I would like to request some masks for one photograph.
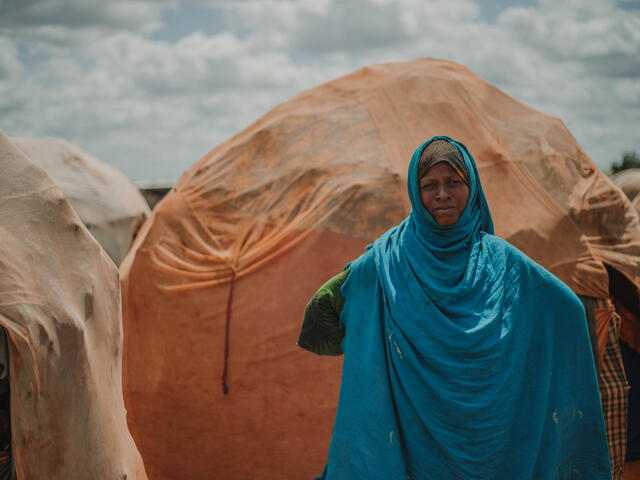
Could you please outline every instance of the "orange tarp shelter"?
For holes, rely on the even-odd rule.
[[[211,151],[186,171],[169,194],[155,208],[121,267],[125,330],[125,396],[131,428],[152,479],[191,478],[257,479],[310,478],[320,473],[325,461],[337,402],[341,359],[317,357],[295,346],[305,304],[318,287],[364,250],[366,245],[410,213],[405,179],[411,154],[420,143],[435,135],[448,135],[466,144],[476,160],[498,233],[561,278],[578,294],[601,298],[609,296],[606,263],[623,273],[634,285],[640,285],[640,224],[617,188],[599,171],[560,121],[520,103],[457,64],[433,59],[370,66],[302,93],[272,110],[247,128]],[[221,387],[228,334],[227,396]]]
[[[87,230],[60,190],[44,172],[33,163],[0,131],[0,300],[0,326],[6,330],[9,348],[12,450],[18,480],[80,480],[108,479],[146,480],[144,465],[127,428],[122,389],[122,333],[118,270]]]
[[[115,263],[119,265],[128,252],[139,229],[150,213],[148,205],[133,183],[128,180],[125,175],[113,167],[102,162],[85,151],[62,139],[56,138],[13,138],[12,142],[30,158],[38,167],[42,168],[62,191],[87,228]]]

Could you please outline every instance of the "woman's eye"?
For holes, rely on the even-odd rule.
[[[435,188],[435,184],[431,183],[425,183],[427,184],[423,184],[421,188],[427,190]]]

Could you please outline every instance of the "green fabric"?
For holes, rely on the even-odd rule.
[[[319,288],[307,304],[297,344],[303,348],[319,355],[342,355],[341,343],[345,334],[344,330],[340,323],[340,313],[344,304],[344,299],[339,291],[350,271],[347,269],[329,280]]]

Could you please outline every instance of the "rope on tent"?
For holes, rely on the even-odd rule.
[[[224,363],[222,377],[222,382],[223,394],[227,396],[229,389],[227,383],[228,360],[229,348],[229,334],[231,318],[231,309],[234,285],[237,275],[236,270],[232,268],[232,274],[230,282],[230,286],[226,314],[225,340],[224,355]]]

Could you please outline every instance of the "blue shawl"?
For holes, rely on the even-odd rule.
[[[408,189],[412,207],[409,217],[380,237],[367,252],[350,264],[351,271],[341,291],[346,300],[340,318],[346,332],[342,346],[345,355],[339,403],[326,467],[320,479],[332,480],[507,479],[611,479],[610,462],[602,412],[584,310],[578,298],[562,282],[511,245],[493,235],[493,224],[474,161],[465,146],[447,137],[435,137],[417,148],[409,166]],[[420,154],[434,139],[444,139],[456,146],[463,156],[469,177],[469,198],[460,219],[452,226],[439,226],[421,203],[417,173]]]

